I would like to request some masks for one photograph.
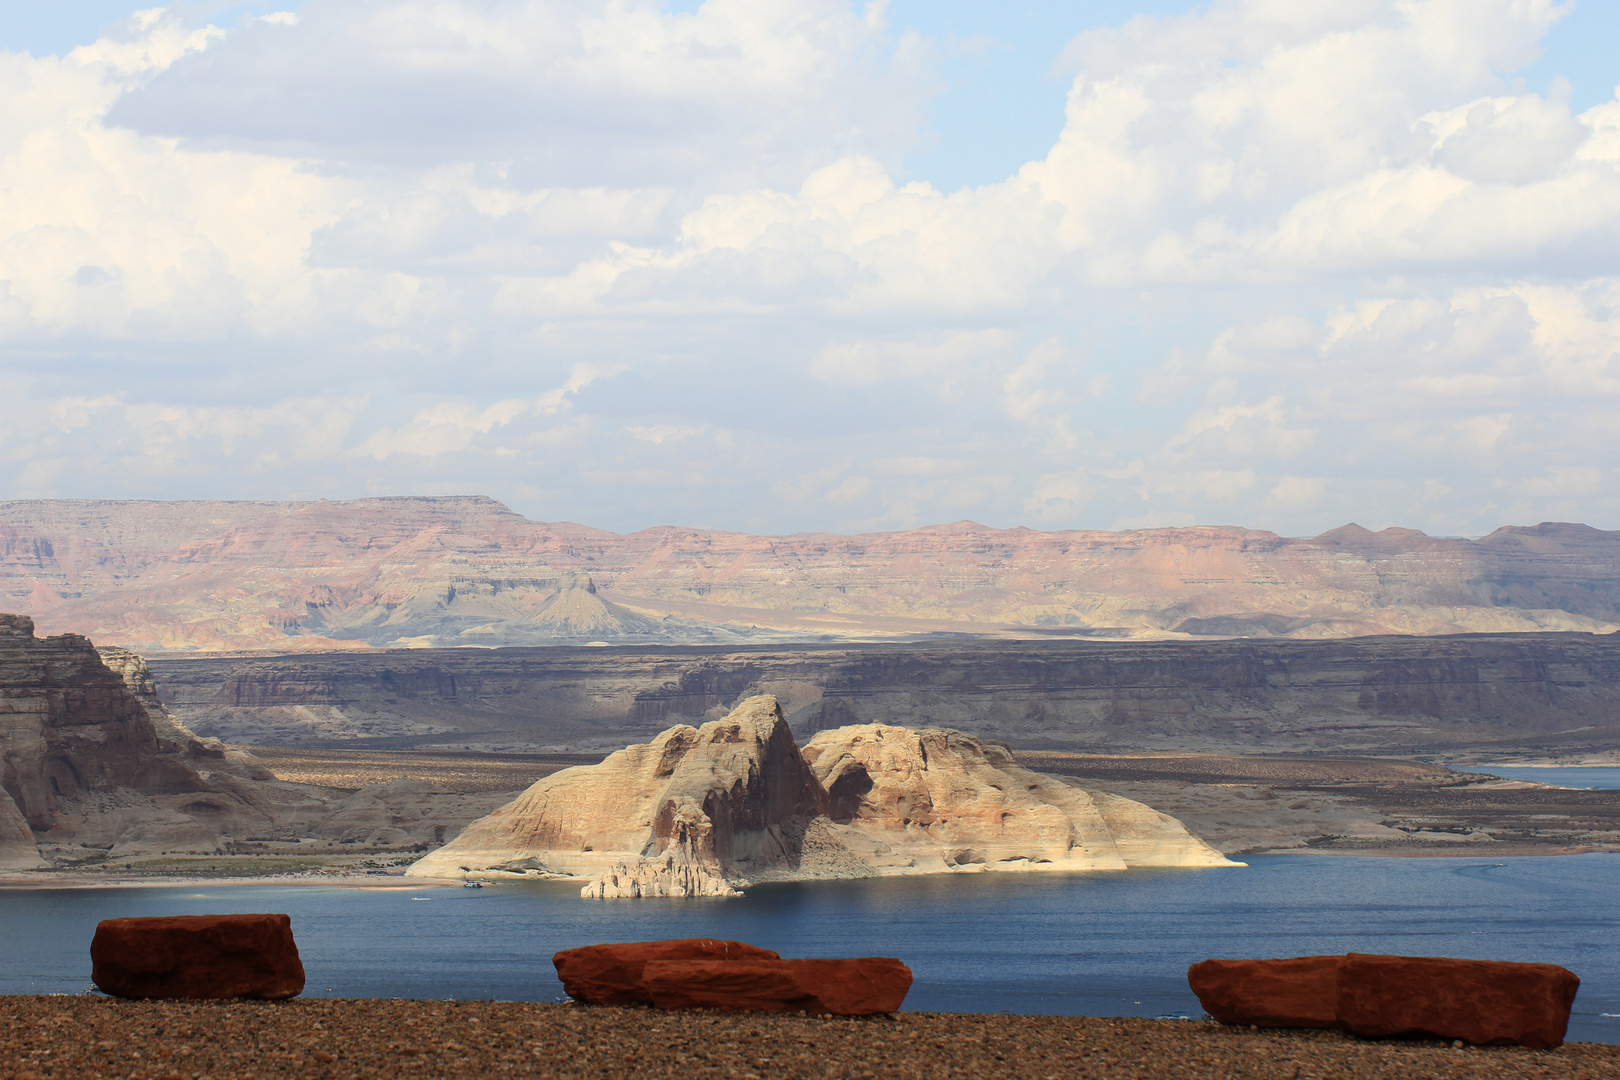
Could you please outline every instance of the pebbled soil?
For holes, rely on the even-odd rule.
[[[1620,1074],[1620,1046],[1570,1043],[1555,1051],[1460,1047],[1434,1041],[1360,1041],[1334,1032],[1233,1030],[1208,1022],[912,1013],[876,1018],[844,1018],[487,1002],[315,999],[280,1002],[135,1002],[83,996],[0,997],[0,1080],[104,1076],[198,1080],[272,1076],[325,1077],[459,1076],[817,1078],[1131,1077],[1200,1080],[1204,1078],[1409,1080],[1413,1078],[1612,1078]]]

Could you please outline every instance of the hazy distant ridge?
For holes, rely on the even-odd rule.
[[[35,615],[43,632],[79,631],[100,642],[144,649],[275,649],[349,646],[542,644],[550,642],[723,642],[831,636],[873,638],[932,633],[1094,632],[1108,636],[1330,636],[1620,628],[1620,533],[1561,523],[1505,527],[1477,540],[1432,537],[1405,528],[1373,533],[1353,524],[1304,540],[1231,526],[1117,532],[998,530],[968,522],[891,533],[765,537],[670,526],[621,535],[574,524],[533,522],[484,497],[411,497],[329,502],[175,502],[47,500],[0,502],[0,608]]]

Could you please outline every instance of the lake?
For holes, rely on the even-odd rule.
[[[1596,766],[1541,767],[1535,766],[1506,766],[1487,765],[1466,767],[1463,771],[1483,773],[1509,779],[1573,788],[1611,790],[1620,789],[1620,767]]]
[[[1201,1014],[1184,978],[1188,964],[1210,957],[1279,957],[1352,951],[1550,962],[1565,965],[1583,979],[1569,1038],[1620,1043],[1620,856],[1604,854],[1508,858],[1374,858],[1301,854],[1252,857],[1250,868],[1047,874],[1002,873],[761,886],[739,899],[586,901],[566,882],[502,884],[478,890],[399,884],[360,888],[295,885],[32,890],[0,889],[0,993],[75,993],[90,987],[88,946],[99,919],[122,916],[267,911],[289,912],[309,977],[307,995],[551,1001],[563,997],[549,960],[555,950],[596,942],[706,936],[743,940],[793,956],[896,955],[913,967],[917,979],[906,1006],[911,1010],[1143,1016]]]

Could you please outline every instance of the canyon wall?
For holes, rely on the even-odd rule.
[[[419,781],[401,780],[351,792],[282,782],[250,759],[195,736],[160,703],[141,657],[112,648],[103,656],[88,639],[73,634],[37,638],[30,618],[0,613],[0,870],[27,870],[92,862],[110,855],[187,852],[409,850],[441,842],[505,797],[447,792]]]
[[[943,633],[1141,637],[1329,637],[1620,628],[1620,534],[1568,523],[1505,527],[1477,540],[1432,537],[1404,528],[1373,533],[1352,524],[1309,539],[1232,526],[1114,532],[995,529],[968,522],[890,533],[766,537],[668,526],[622,535],[580,525],[531,521],[486,497],[423,497],[307,502],[0,501],[0,604],[31,613],[43,627],[143,651],[296,649],[573,643],[714,643],[910,639]]]
[[[608,751],[680,723],[703,723],[755,694],[774,694],[800,737],[856,723],[958,728],[1028,749],[1191,749],[1256,752],[1441,751],[1466,747],[1609,748],[1620,742],[1620,636],[1566,633],[1304,641],[1270,640],[1089,642],[1060,640],[777,647],[665,647],[457,649],[230,657],[159,655],[149,661],[161,693],[180,718],[200,733],[233,742],[393,748],[444,747],[515,751]]]

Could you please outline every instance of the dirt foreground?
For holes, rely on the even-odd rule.
[[[1435,1041],[1362,1042],[1333,1032],[1256,1031],[1188,1021],[911,1013],[863,1019],[492,1002],[314,999],[280,1002],[134,1002],[82,995],[0,997],[0,1080],[37,1080],[99,1076],[191,1080],[276,1076],[331,1077],[455,1076],[816,1078],[1105,1077],[1297,1079],[1324,1077],[1390,1078],[1605,1077],[1620,1075],[1620,1045],[1568,1044],[1552,1053],[1514,1048],[1457,1048]]]

